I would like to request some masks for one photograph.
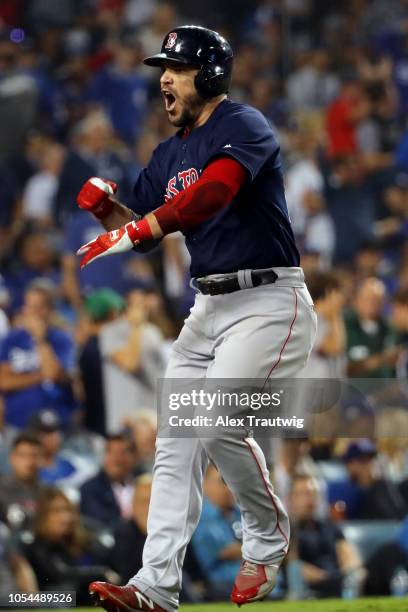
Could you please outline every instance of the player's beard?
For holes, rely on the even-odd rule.
[[[199,94],[195,92],[186,96],[183,102],[182,110],[179,118],[175,120],[171,120],[171,118],[169,118],[171,122],[175,127],[184,128],[189,128],[193,127],[202,111],[205,104],[205,99],[198,95]]]

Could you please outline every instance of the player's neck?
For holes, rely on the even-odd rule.
[[[219,104],[225,100],[227,96],[224,94],[221,95],[208,101],[203,108],[201,112],[194,123],[195,124],[191,126],[190,130],[201,126],[205,124]]]

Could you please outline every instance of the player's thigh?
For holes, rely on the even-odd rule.
[[[250,378],[265,379],[269,377],[295,377],[307,362],[316,335],[316,316],[313,309],[313,304],[307,289],[302,287],[278,287],[269,285],[249,291],[254,295],[249,295],[245,315],[242,315],[242,304],[240,304],[236,314],[236,323],[232,317],[232,322],[215,352],[215,358],[208,370],[207,378]]]
[[[168,365],[166,369],[165,378],[171,379],[176,378],[193,379],[205,377],[208,367],[212,360],[212,344],[204,332],[206,319],[205,305],[203,300],[197,299],[188,317],[185,322],[177,340],[173,344]]]

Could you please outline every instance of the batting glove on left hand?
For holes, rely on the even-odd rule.
[[[106,233],[99,236],[95,239],[82,246],[77,252],[79,256],[84,255],[80,263],[81,270],[90,263],[104,256],[125,252],[131,250],[134,246],[140,242],[139,229],[136,222],[133,221],[120,228]]]

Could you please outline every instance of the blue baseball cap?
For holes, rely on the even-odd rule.
[[[351,443],[342,457],[342,462],[347,463],[355,459],[364,458],[372,458],[377,455],[377,451],[375,446],[370,440],[366,439],[362,439]]]

